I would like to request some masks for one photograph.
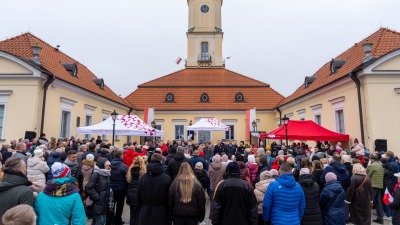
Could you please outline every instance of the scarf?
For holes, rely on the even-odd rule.
[[[72,183],[76,181],[76,179],[74,178],[67,177],[65,178],[56,178],[48,181],[43,191],[46,194],[51,196],[58,197],[68,196],[79,192],[79,189]]]
[[[90,161],[85,159],[85,160],[82,161],[82,164],[89,166],[93,166],[92,167],[97,163],[94,161]]]
[[[100,173],[99,174],[99,175],[104,176],[110,176],[110,170],[102,169],[101,169],[96,165],[94,168],[94,172]]]

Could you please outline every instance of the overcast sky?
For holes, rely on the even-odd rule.
[[[71,0],[1,0],[0,15],[0,40],[29,31],[52,46],[61,45],[60,50],[83,64],[99,77],[104,78],[106,84],[123,97],[134,91],[140,84],[184,68],[184,62],[176,66],[175,61],[178,56],[186,59],[188,13],[186,0]],[[284,96],[288,96],[304,81],[304,77],[313,75],[322,65],[381,27],[386,27],[400,32],[400,1],[396,0],[273,0],[224,0],[222,10],[222,28],[224,32],[223,56],[232,58],[226,62],[226,68],[269,84]]]

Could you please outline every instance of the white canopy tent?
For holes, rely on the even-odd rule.
[[[164,136],[164,131],[155,129],[150,126],[142,121],[138,116],[134,115],[118,115],[115,121],[115,135],[139,136]],[[105,135],[113,133],[113,121],[111,117],[99,123],[94,125],[83,127],[78,127],[76,132],[79,134],[101,134]]]
[[[229,131],[230,129],[230,127],[223,124],[215,118],[201,118],[196,124],[187,127],[187,130],[196,131]]]

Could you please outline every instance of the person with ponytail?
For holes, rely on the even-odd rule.
[[[195,176],[191,167],[192,166],[185,162],[181,164],[178,174],[176,178],[171,185],[169,191],[169,201],[168,199],[169,207],[168,206],[170,218],[172,220],[174,225],[196,225],[204,220],[205,214],[205,194],[202,186]]]
[[[130,225],[138,225],[138,216],[139,210],[137,206],[137,197],[138,191],[139,179],[142,175],[146,173],[146,166],[142,156],[138,156],[134,158],[134,159],[128,170],[126,177],[128,183],[127,198],[126,202],[130,207]]]

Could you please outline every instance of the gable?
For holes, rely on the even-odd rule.
[[[8,58],[0,56],[0,75],[33,75],[33,72],[24,66]]]
[[[397,55],[386,60],[378,65],[371,70],[376,71],[400,71],[400,54]]]

